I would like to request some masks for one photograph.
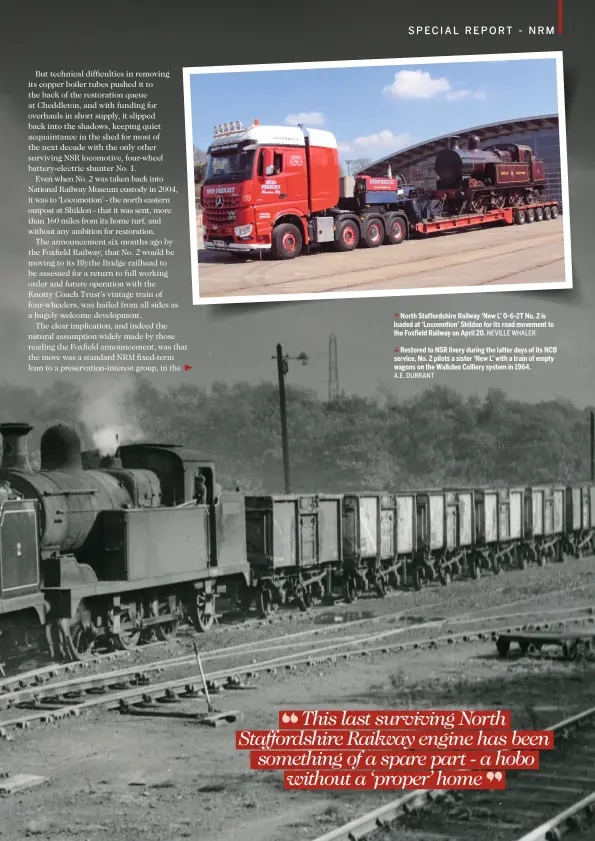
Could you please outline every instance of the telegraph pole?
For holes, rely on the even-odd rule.
[[[277,364],[279,391],[281,430],[285,493],[290,495],[291,491],[289,452],[285,382],[285,378],[288,372],[288,361],[293,359],[300,362],[305,366],[308,362],[308,357],[305,353],[301,353],[296,357],[291,357],[283,354],[282,344],[277,344],[275,357]]]
[[[590,415],[590,443],[591,481],[595,481],[595,413],[592,409]]]
[[[335,399],[339,396],[338,358],[337,345],[337,339],[335,334],[331,334],[329,341],[329,363],[328,386],[328,398],[329,402]]]

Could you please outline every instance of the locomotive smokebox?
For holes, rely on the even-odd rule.
[[[10,469],[31,472],[31,466],[29,460],[27,445],[27,436],[34,427],[26,423],[16,422],[12,423],[4,423],[0,424],[0,431],[3,440],[1,469]]]
[[[41,471],[77,472],[82,471],[81,444],[80,437],[74,429],[67,425],[60,424],[48,428],[41,438]]]

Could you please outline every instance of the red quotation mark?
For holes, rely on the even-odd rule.
[[[400,312],[399,314],[398,312],[394,314],[394,318],[396,319],[400,318]]]
[[[399,347],[395,347],[394,350],[395,354],[396,353],[400,352],[400,348]]]

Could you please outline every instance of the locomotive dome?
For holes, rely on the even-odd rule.
[[[543,161],[545,168],[545,188],[550,197],[558,201],[562,208],[561,165],[558,114],[522,118],[454,131],[395,152],[374,162],[362,171],[364,175],[385,177],[389,164],[394,174],[402,174],[407,184],[413,185],[422,190],[433,190],[436,185],[436,158],[442,151],[450,148],[451,141],[455,136],[461,149],[472,154],[478,149],[488,146],[514,144],[529,146],[537,159]],[[455,157],[447,154],[441,157],[443,163]]]
[[[66,424],[58,424],[47,429],[42,435],[40,445],[41,471],[67,471],[82,470],[81,449],[81,440],[76,430]]]

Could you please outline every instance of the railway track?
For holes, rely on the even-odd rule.
[[[89,669],[94,666],[130,657],[134,654],[143,654],[176,641],[170,640],[166,642],[155,641],[146,643],[139,647],[127,650],[117,650],[94,654],[78,661],[54,662],[25,671],[18,671],[13,674],[0,676],[0,696],[15,689],[39,685],[63,675]],[[346,628],[353,628],[360,625],[396,621],[415,611],[426,611],[432,608],[443,606],[443,601],[439,599],[422,606],[414,607],[356,619],[351,618],[351,615],[365,612],[365,600],[359,603],[359,608],[352,605],[349,614],[334,614],[333,623],[293,634],[285,635],[287,640],[298,637],[319,635]],[[321,618],[330,610],[328,606],[316,606],[303,613],[289,612],[257,622],[256,627],[266,626],[301,616],[305,619]],[[526,603],[538,598],[567,594],[574,591],[583,589],[583,585],[576,585],[558,590],[529,596],[523,595],[516,599],[496,606],[500,609],[521,603]],[[251,619],[242,622],[223,626],[227,630],[235,630],[255,626]],[[197,636],[192,632],[188,633],[188,629],[182,629],[178,642],[186,636]],[[501,587],[490,591],[490,595],[495,595],[507,588]],[[200,639],[208,641],[214,637],[198,635]],[[488,612],[496,607],[486,607],[479,609]],[[559,612],[571,612],[562,607]],[[348,606],[337,602],[337,607]],[[244,643],[243,648],[252,643]],[[458,618],[453,616],[452,622]]]
[[[382,833],[382,841],[405,841],[430,838],[442,841],[472,841],[487,837],[496,841],[559,841],[585,833],[592,839],[595,834],[595,706],[545,728],[554,730],[554,750],[542,751],[539,770],[507,771],[507,789],[502,791],[453,792],[449,791],[412,791],[329,832],[317,837],[316,841],[371,841]]]
[[[493,625],[486,628],[486,616],[463,616],[360,635],[356,635],[315,646],[306,638],[299,641],[285,637],[272,641],[263,640],[261,645],[246,643],[205,653],[202,658],[203,662],[221,661],[226,658],[244,658],[248,661],[225,668],[218,668],[204,675],[212,690],[218,690],[221,683],[230,689],[244,688],[241,680],[267,673],[332,662],[353,657],[481,641],[495,640],[499,633],[524,630],[545,629],[579,622],[593,624],[594,620],[592,607],[574,609],[572,617],[558,618],[554,624]],[[182,668],[196,664],[195,655],[183,655],[140,667],[136,666],[97,674],[79,676],[55,683],[14,690],[0,695],[0,708],[4,706],[4,718],[0,717],[0,737],[10,739],[13,729],[25,729],[37,724],[52,723],[65,718],[79,716],[81,712],[102,707],[119,709],[123,712],[147,712],[147,706],[155,711],[201,697],[203,693],[200,672],[151,684],[149,676],[169,669]],[[480,630],[470,629],[397,642],[393,637],[416,630],[431,630],[448,623],[455,624],[483,624]],[[292,646],[302,649],[289,654],[256,659],[257,655],[284,651]],[[183,716],[197,717],[194,703],[192,713],[181,712]],[[508,618],[528,615],[526,611],[514,614],[508,614]],[[493,623],[507,616],[489,617]]]

